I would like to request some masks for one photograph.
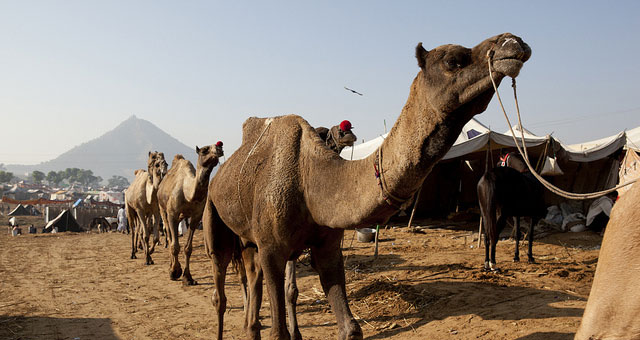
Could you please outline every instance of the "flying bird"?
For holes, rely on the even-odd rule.
[[[353,93],[357,94],[361,96],[363,96],[363,94],[356,91],[352,89],[345,87],[343,88],[345,89],[352,92]]]

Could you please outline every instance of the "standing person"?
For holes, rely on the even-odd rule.
[[[117,231],[124,233],[125,233],[125,229],[127,234],[131,233],[130,232],[126,215],[126,212],[123,204],[118,211],[117,215],[118,225]]]

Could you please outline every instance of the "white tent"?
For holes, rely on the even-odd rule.
[[[493,131],[475,119],[473,119],[464,126],[462,131],[451,148],[443,158],[445,160],[459,157],[477,151],[483,150],[491,140],[492,149],[502,147],[516,147],[510,133],[500,133]],[[377,150],[388,134],[384,134],[374,139],[364,143],[353,146],[353,158],[351,146],[344,148],[340,155],[343,159],[351,159],[356,160],[365,158]],[[550,136],[537,136],[525,129],[525,142],[527,147],[533,147],[541,145],[545,143],[549,140]],[[513,127],[516,132],[516,137],[519,142],[521,141],[517,127]]]

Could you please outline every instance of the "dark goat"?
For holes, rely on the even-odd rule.
[[[504,165],[490,170],[484,174],[478,183],[477,188],[479,204],[481,212],[485,237],[485,261],[484,266],[485,270],[496,270],[495,249],[500,232],[504,229],[508,217],[516,217],[516,244],[514,261],[519,261],[520,216],[530,216],[532,220],[528,236],[528,263],[535,263],[532,253],[532,248],[534,233],[534,227],[540,218],[545,217],[546,209],[543,199],[543,189],[539,181],[529,173],[520,172],[525,169],[523,161],[512,154],[507,160]]]

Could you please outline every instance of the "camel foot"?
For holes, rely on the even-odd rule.
[[[130,259],[137,259],[136,255],[132,253]]]
[[[529,257],[528,259],[528,263],[533,264],[537,263],[536,262],[534,258],[533,257]]]
[[[358,321],[352,320],[346,325],[346,329],[342,330],[341,331],[339,335],[339,339],[350,340],[362,340],[363,338],[363,333],[361,328],[357,322]]]
[[[179,279],[182,275],[182,269],[183,268],[179,267],[170,272],[170,279],[175,281]]]
[[[165,241],[164,248],[168,248],[168,242],[166,242]]]
[[[186,286],[191,286],[199,284],[196,282],[198,281],[193,280],[191,277],[187,278],[188,277],[184,276],[182,278],[183,285]]]
[[[513,262],[520,262],[520,258],[518,257],[514,257]]]
[[[145,265],[153,265],[154,263],[154,261],[150,259],[148,259],[145,263]]]

